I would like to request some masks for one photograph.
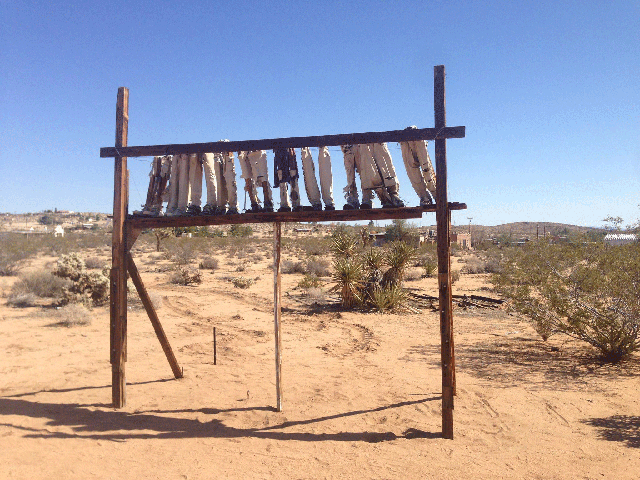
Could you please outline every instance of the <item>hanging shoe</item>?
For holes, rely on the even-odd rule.
[[[186,215],[193,216],[201,215],[202,211],[200,206],[192,204],[188,206],[186,211]]]
[[[235,215],[239,213],[237,209],[233,208],[231,208],[226,211],[226,215]]]
[[[328,205],[325,205],[325,206],[324,210],[327,211],[335,211],[335,206],[332,204]]]
[[[274,212],[274,209],[273,204],[269,203],[265,203],[264,205],[263,212]]]
[[[278,210],[278,212],[291,212],[291,207],[287,206],[281,206]]]
[[[424,207],[429,206],[434,204],[434,203],[430,194],[429,195],[428,191],[424,197],[420,199],[420,207]]]
[[[363,203],[358,207],[361,209],[372,209],[372,204],[370,203]]]
[[[206,204],[203,208],[202,210],[202,214],[205,215],[216,215],[217,207],[213,206],[209,204]]]

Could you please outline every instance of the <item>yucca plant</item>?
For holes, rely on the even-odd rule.
[[[337,257],[350,258],[356,254],[357,250],[358,240],[356,236],[352,235],[345,231],[336,231],[332,237],[331,250]]]
[[[368,301],[374,309],[380,312],[399,309],[406,304],[407,298],[407,293],[402,287],[396,284],[383,287],[378,286],[371,291],[368,297]]]
[[[363,304],[364,271],[362,264],[359,260],[351,258],[337,258],[333,264],[334,273],[333,274],[333,279],[337,284],[331,289],[340,293],[342,306],[345,308],[352,308]]]
[[[404,242],[396,242],[392,244],[387,253],[386,262],[390,268],[384,273],[381,286],[386,287],[390,286],[401,285],[405,271],[416,254],[415,248]]]

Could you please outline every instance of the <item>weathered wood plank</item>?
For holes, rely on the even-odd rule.
[[[441,343],[442,391],[442,434],[444,438],[453,439],[453,373],[452,350],[452,304],[450,254],[450,231],[449,212],[447,196],[447,172],[446,139],[440,138],[435,140],[436,180],[436,211],[439,296]],[[434,71],[434,112],[436,129],[444,129],[446,124],[445,73],[444,66],[435,66]]]
[[[254,223],[291,222],[332,222],[347,221],[421,218],[423,212],[435,212],[436,205],[426,207],[415,207],[382,209],[293,212],[247,213],[232,215],[209,216],[208,215],[168,217],[128,217],[127,223],[130,228],[139,229],[219,225]],[[451,203],[449,207],[453,210],[462,210],[468,207],[463,203]]]
[[[128,271],[151,322],[157,337],[161,345],[167,359],[170,365],[175,378],[182,378],[183,374],[180,368],[160,321],[156,311],[143,283],[131,254],[127,251],[127,263]]]
[[[121,148],[116,143],[116,147],[104,147],[100,149],[100,157],[104,158],[115,157],[120,155],[131,157],[151,156],[216,152],[263,150],[271,150],[276,147],[291,148],[331,146],[338,146],[348,144],[358,144],[388,142],[397,142],[417,140],[431,140],[449,138],[465,138],[465,126],[457,126],[455,127],[433,128],[342,134],[318,136],[296,137],[226,142],[215,142],[184,144],[175,144],[140,146],[133,146]]]
[[[281,367],[282,363],[281,358],[281,274],[280,270],[281,244],[281,222],[275,222],[274,225],[274,318],[275,340],[276,381],[276,411],[282,412],[282,390]]]
[[[114,172],[114,202],[112,244],[112,262],[110,294],[110,319],[111,335],[110,358],[112,366],[112,400],[114,408],[123,408],[126,403],[126,386],[125,371],[127,327],[127,309],[126,236],[126,218],[128,207],[127,157],[116,156]],[[116,113],[116,128],[115,143],[116,147],[123,147],[127,145],[128,135],[128,101],[129,93],[127,88],[121,86],[118,90]]]

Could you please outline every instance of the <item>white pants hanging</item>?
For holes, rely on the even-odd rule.
[[[253,169],[250,161],[247,152],[242,151],[238,153],[238,158],[241,168],[241,178],[243,178],[245,182],[245,190],[248,194],[252,206],[259,205],[259,200],[257,195],[255,179],[254,178]]]
[[[200,155],[196,154],[189,154],[189,180],[190,200],[188,204],[197,206],[201,206],[203,175],[203,166],[201,160]]]
[[[350,205],[355,205],[359,203],[358,198],[358,193],[356,185],[356,171],[360,176],[360,182],[362,193],[362,201],[366,204],[371,204],[373,197],[373,192],[370,186],[370,180],[371,172],[368,176],[366,173],[363,174],[360,145],[345,145],[341,147],[343,152],[345,169],[347,180],[347,186],[344,188],[345,198]],[[370,165],[366,168],[370,169]]]
[[[172,156],[171,171],[167,210],[167,214],[185,213],[189,202],[189,162],[188,155],[184,154],[180,154]]]
[[[230,210],[238,211],[237,188],[235,166],[233,152],[226,152],[221,155],[221,165],[223,182],[225,186],[224,192],[226,193],[225,203],[219,203],[219,206],[224,207],[227,203]]]
[[[206,206],[219,207],[218,199],[220,194],[219,189],[218,172],[216,168],[216,159],[214,153],[204,153],[202,156],[202,160],[207,196]]]
[[[418,140],[419,141],[400,142],[403,160],[408,176],[413,187],[421,202],[425,201],[430,204],[428,191],[435,199],[436,179],[434,169],[428,151],[428,145],[426,141]]]
[[[252,151],[247,154],[249,162],[251,166],[255,185],[263,188],[263,198],[265,207],[269,206],[273,206],[273,202],[272,193],[268,177],[267,155],[265,150],[260,150],[256,151]]]

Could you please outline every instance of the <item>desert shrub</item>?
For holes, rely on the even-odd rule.
[[[405,305],[407,300],[407,293],[403,288],[396,284],[394,285],[389,285],[385,287],[378,286],[372,290],[372,291],[369,295],[369,301],[374,309],[380,312],[397,309]]]
[[[91,324],[91,315],[89,310],[82,305],[76,304],[69,304],[58,309],[53,316],[58,320],[50,325],[48,326],[57,327],[65,327],[70,328],[76,326],[85,326]]]
[[[296,244],[303,254],[309,256],[321,256],[326,255],[331,252],[330,245],[330,241],[328,238],[315,236],[305,236],[296,239]]]
[[[202,269],[210,270],[214,270],[218,269],[219,265],[219,261],[217,257],[207,256],[202,259],[199,264],[199,268]]]
[[[24,294],[29,293],[38,297],[49,298],[59,298],[63,296],[65,287],[68,287],[69,282],[62,278],[55,276],[48,272],[37,271],[35,272],[25,273],[20,276],[19,280],[14,283],[11,290],[12,294]]]
[[[231,279],[231,283],[237,288],[246,289],[250,287],[254,282],[254,280],[250,278],[242,277],[243,276],[239,277],[235,277]]]
[[[11,292],[7,298],[7,305],[13,307],[20,308],[31,307],[36,305],[36,297],[33,293],[17,292]]]
[[[581,242],[574,244],[552,245],[545,241],[530,242],[522,248],[503,250],[505,256],[500,273],[493,276],[493,280],[497,290],[509,299],[511,308],[529,318],[537,331],[545,339],[556,333],[562,333],[586,342],[599,350],[601,357],[607,361],[617,362],[640,347],[640,245],[636,244],[608,248],[601,244]]]
[[[81,257],[76,253],[60,256],[57,262],[53,274],[58,277],[71,281],[64,289],[61,301],[62,304],[75,303],[85,303],[91,305],[98,306],[107,302],[109,298],[109,284],[108,269],[105,269],[101,272],[86,272],[85,263]]]
[[[229,228],[228,235],[232,237],[248,237],[253,235],[253,229],[250,225],[234,224]]]
[[[465,265],[461,269],[461,273],[468,274],[479,274],[485,272],[485,262],[479,258],[475,256],[470,256],[465,259]]]
[[[170,277],[169,281],[172,283],[186,286],[194,284],[197,285],[202,283],[202,276],[201,272],[197,269],[192,268],[185,266],[178,266],[176,270]]]
[[[311,275],[318,277],[326,277],[331,275],[330,262],[326,259],[313,256],[307,259],[305,266],[305,273]]]
[[[409,242],[413,234],[407,221],[403,219],[394,219],[390,225],[385,228],[385,238],[387,241],[394,242],[398,241],[405,242]]]
[[[451,281],[452,285],[459,281],[460,277],[460,271],[458,270],[452,270],[451,273]]]
[[[93,256],[86,259],[85,262],[86,267],[90,269],[102,269],[105,265],[106,262],[98,257],[97,256]]]
[[[190,242],[180,242],[167,250],[167,255],[169,259],[175,263],[180,266],[185,266],[190,264],[196,259],[197,253]]]
[[[414,270],[410,270],[405,272],[404,279],[406,281],[416,281],[420,279],[421,278],[421,274],[417,271]]]
[[[318,288],[322,285],[322,281],[316,276],[312,274],[305,274],[303,278],[299,281],[297,286],[302,289],[307,290],[314,288]]]
[[[325,299],[325,294],[321,287],[312,287],[307,289],[306,290],[306,296],[315,301],[324,301]]]
[[[299,261],[298,262],[294,262],[290,260],[284,260],[281,264],[281,273],[286,274],[300,273],[302,274],[306,272],[306,268],[304,263]]]

